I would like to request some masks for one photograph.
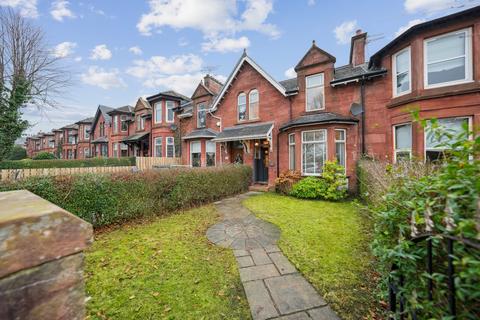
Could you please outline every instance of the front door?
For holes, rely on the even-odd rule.
[[[268,183],[268,174],[269,152],[269,148],[261,145],[255,146],[254,165],[254,181],[258,183]]]

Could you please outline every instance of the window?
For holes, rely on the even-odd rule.
[[[155,151],[155,157],[162,157],[162,137],[158,137],[154,139]]]
[[[305,175],[320,175],[323,170],[323,166],[326,159],[326,139],[327,133],[325,129],[321,129],[323,130],[309,131],[302,132],[302,173]]]
[[[75,139],[76,141],[73,131],[68,131],[68,143],[70,144],[74,144],[76,143]]]
[[[397,96],[411,92],[411,53],[410,46],[393,55],[393,88],[394,96]]]
[[[55,141],[53,140],[49,140],[48,146],[50,147],[48,148],[54,148],[55,146]]]
[[[166,155],[168,158],[172,158],[175,157],[175,150],[174,137],[167,137],[166,140]]]
[[[242,93],[238,95],[237,102],[238,120],[239,121],[243,121],[247,119],[246,116],[247,116],[246,113],[247,112],[246,107],[246,94],[244,93]]]
[[[138,117],[137,115],[137,131],[141,131],[144,130],[145,120],[140,114]]]
[[[118,124],[119,118],[118,120],[118,115],[115,115],[113,118],[113,131],[114,133],[118,133]]]
[[[259,94],[257,89],[253,90],[249,93],[249,119],[251,120],[258,119],[259,117]]]
[[[197,126],[198,128],[202,128],[206,127],[206,108],[205,104],[201,104],[197,105]]]
[[[86,158],[90,157],[90,149],[88,148],[84,148],[84,157]]]
[[[209,166],[215,166],[216,162],[215,160],[216,154],[216,143],[211,141],[206,141],[206,165]]]
[[[83,128],[83,133],[84,139],[89,139],[90,137],[90,126],[86,125],[84,125]]]
[[[124,132],[128,131],[128,126],[127,117],[126,115],[122,115],[121,117],[120,115],[121,127],[121,131]]]
[[[74,159],[74,155],[73,150],[68,149],[70,150],[67,151],[67,159]]]
[[[295,156],[296,158],[295,151],[295,134],[293,133],[288,135],[289,154],[289,170],[295,170]]]
[[[128,145],[124,143],[120,143],[120,156],[123,157],[127,157],[128,155]]]
[[[154,107],[155,119],[155,123],[161,123],[162,121],[162,103],[160,102],[156,102],[158,103],[155,103]]]
[[[425,157],[426,161],[435,161],[443,159],[445,155],[448,150],[445,144],[449,142],[448,137],[439,138],[433,134],[430,129],[433,124],[429,121],[425,130]],[[438,125],[442,127],[450,134],[455,135],[461,132],[464,125],[469,125],[470,118],[444,118],[442,119],[438,119]]]
[[[166,122],[171,123],[175,122],[174,121],[174,112],[173,110],[175,106],[175,103],[172,101],[166,101],[166,111],[167,115]]]
[[[100,137],[106,136],[105,135],[105,123],[103,122],[101,123],[100,124],[100,131],[99,129]]]
[[[344,129],[336,129],[335,132],[335,149],[336,159],[338,164],[344,167],[345,171],[346,169],[346,130]]]
[[[118,143],[113,143],[113,156],[114,158],[118,158]]]
[[[101,156],[108,157],[108,145],[106,144],[102,144],[101,147],[101,152],[100,150]]]
[[[396,162],[404,160],[408,160],[411,158],[412,142],[412,126],[409,122],[409,124],[405,124],[399,125],[394,126],[394,161]]]
[[[306,111],[311,111],[320,110],[324,109],[324,73],[308,76],[306,78]]]
[[[425,64],[424,71],[425,87],[433,87],[464,82],[472,80],[471,29],[466,29],[425,40],[424,44]]]
[[[190,144],[190,158],[191,166],[194,167],[200,167],[201,165],[201,142],[199,141],[192,141]]]

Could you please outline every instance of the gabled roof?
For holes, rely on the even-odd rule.
[[[203,80],[202,82],[201,80],[191,97],[193,99],[196,97],[200,97],[208,94],[214,96],[215,94],[203,84]],[[201,91],[203,90],[204,92]]]
[[[312,55],[318,53],[325,57],[324,58],[323,61],[316,61],[314,64],[319,64],[327,62],[330,62],[335,63],[336,59],[334,56],[316,46],[316,45],[315,41],[312,41],[312,45],[310,48],[295,67],[294,70],[296,71],[300,69],[304,68],[312,64],[308,63],[307,64],[307,59]]]
[[[106,123],[110,123],[111,121],[111,116],[107,113],[113,110],[114,109],[103,105],[99,105],[98,107],[92,123],[92,131],[94,127],[95,128],[97,123],[100,116],[101,115],[103,115],[104,118]]]
[[[61,128],[62,129],[71,129],[78,130],[78,124],[74,123],[76,124],[73,124],[67,125]]]
[[[286,96],[286,91],[285,87],[278,82],[266,72],[252,59],[246,54],[246,50],[244,52],[238,61],[233,70],[222,89],[214,101],[211,108],[212,113],[217,110],[218,105],[228,90],[235,78],[244,63],[248,63],[250,65],[258,72],[273,86],[284,96]]]
[[[192,100],[191,99],[183,95],[172,90],[167,90],[151,96],[150,96],[145,99],[149,102],[155,100],[159,98],[167,98],[179,101],[183,100],[186,101]]]
[[[78,124],[91,124],[93,122],[94,118],[95,117],[90,117],[86,118],[75,123]]]
[[[131,105],[126,105],[112,110],[107,112],[110,115],[112,115],[117,113],[121,113],[126,114],[124,113],[130,114],[134,112],[134,107],[130,106]]]
[[[286,90],[287,93],[295,91],[299,90],[298,89],[298,83],[297,78],[294,78],[285,80],[279,82]]]
[[[149,102],[145,99],[143,97],[139,97],[135,106],[134,111],[135,112],[139,111],[144,109],[151,110],[151,106]]]

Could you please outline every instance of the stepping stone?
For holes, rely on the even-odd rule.
[[[255,280],[259,280],[274,277],[276,277],[280,275],[277,270],[273,264],[267,264],[269,265],[253,266],[239,269],[240,273],[240,277],[242,282],[246,282]]]
[[[244,287],[249,304],[253,320],[263,320],[271,318],[278,316],[278,313],[263,282],[264,281],[253,281],[246,283],[244,283]]]
[[[299,312],[301,313],[296,313],[291,315],[283,316],[276,318],[278,320],[311,320],[311,319],[306,312]]]
[[[271,259],[279,271],[281,275],[289,274],[297,272],[296,268],[292,265],[286,257],[280,252],[269,253],[270,260]]]
[[[251,256],[243,256],[241,257],[237,257],[237,261],[240,268],[242,268],[249,267],[254,265],[254,262]]]
[[[309,311],[308,312],[312,320],[340,320],[340,319],[330,307],[326,306],[325,307],[319,308],[314,309]]]
[[[278,309],[282,315],[292,313],[326,305],[326,302],[322,299],[311,285],[299,274],[292,274],[283,276],[266,279],[265,282]]]
[[[250,250],[251,255],[256,266],[260,265],[271,264],[272,262],[268,256],[264,249],[253,249],[255,250]]]

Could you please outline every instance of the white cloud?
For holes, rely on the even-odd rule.
[[[143,52],[140,47],[136,46],[132,46],[134,47],[130,47],[129,50],[129,51],[135,55],[142,55]]]
[[[396,33],[395,32],[395,37],[399,36],[401,34],[406,31],[411,27],[418,24],[425,22],[425,20],[423,19],[415,19],[408,22],[407,25],[400,27]]]
[[[250,41],[247,37],[243,36],[237,39],[233,38],[220,38],[222,39],[212,38],[206,42],[202,43],[202,50],[208,52],[219,52],[223,53],[230,52],[235,52],[250,47]]]
[[[52,5],[50,13],[53,18],[54,19],[58,21],[63,21],[65,17],[66,18],[72,18],[70,19],[76,18],[75,14],[68,8],[69,4],[70,4],[69,1],[59,0],[52,2]]]
[[[337,40],[337,43],[342,44],[348,44],[350,41],[351,37],[354,33],[355,31],[358,27],[356,19],[351,21],[347,21],[338,26],[334,29],[334,33]]]
[[[456,7],[460,4],[458,0],[405,0],[404,4],[405,10],[409,13],[415,13],[420,12],[431,13],[437,11],[444,10],[449,8]]]
[[[173,56],[169,58],[161,56],[154,56],[147,60],[135,60],[132,67],[129,67],[126,72],[130,75],[139,78],[154,78],[163,75],[171,75],[196,72],[201,69],[203,62],[201,58],[193,54]]]
[[[95,60],[107,60],[111,59],[112,55],[111,51],[108,49],[107,45],[103,44],[101,45],[97,45],[92,51],[90,59]]]
[[[79,62],[80,62],[84,59],[80,56],[76,56],[78,57],[75,57],[74,61]]]
[[[97,66],[90,66],[87,72],[82,74],[81,77],[82,82],[89,85],[99,87],[106,90],[108,89],[122,87],[126,87],[126,85],[122,78],[120,77],[120,73],[118,69],[106,70]]]
[[[286,70],[284,74],[286,78],[291,79],[291,78],[295,78],[297,77],[297,73],[295,72],[294,67],[290,67],[290,68]]]
[[[155,88],[162,87],[166,89],[170,89],[182,94],[189,96],[192,94],[199,82],[204,76],[202,73],[191,73],[193,74],[172,75],[168,76],[158,77],[154,79],[149,79],[144,82],[144,85],[149,88]],[[225,81],[226,77],[219,75],[214,75],[214,77],[220,81]]]
[[[37,18],[39,14],[38,15],[37,4],[37,0],[0,0],[0,7],[9,7],[18,10],[23,17],[33,18]]]
[[[144,35],[150,35],[153,31],[160,32],[162,27],[170,27],[175,29],[190,28],[199,30],[207,37],[217,36],[220,34],[234,34],[237,32],[246,30],[257,31],[264,33],[274,38],[279,36],[279,32],[275,25],[266,22],[267,18],[273,10],[273,0],[246,0],[245,10],[239,16],[237,8],[237,0],[149,0],[150,11],[142,15],[137,25],[137,29]]]
[[[61,58],[65,58],[73,54],[74,50],[77,46],[77,44],[73,42],[62,42],[54,47],[53,54],[56,57]]]

